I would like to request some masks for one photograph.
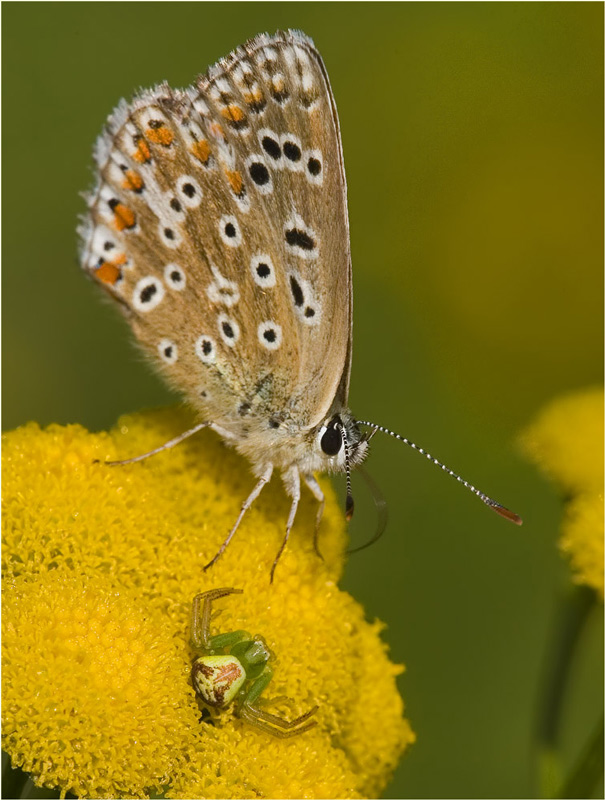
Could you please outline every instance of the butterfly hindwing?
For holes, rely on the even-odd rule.
[[[165,376],[210,420],[236,436],[246,427],[262,428],[277,421],[305,430],[324,418],[337,392],[346,403],[350,360],[351,278],[345,179],[336,109],[323,64],[311,41],[302,34],[290,32],[256,37],[219,62],[191,88],[180,92],[163,85],[117,108],[97,148],[99,183],[89,202],[90,216],[84,227],[83,265],[122,305],[142,346],[161,366]]]

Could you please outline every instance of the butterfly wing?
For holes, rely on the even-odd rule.
[[[120,104],[95,150],[100,180],[89,200],[89,214],[82,227],[82,265],[121,305],[139,342],[157,361],[166,377],[199,409],[203,417],[237,436],[244,430],[285,424],[304,431],[323,419],[334,402],[346,404],[351,356],[351,269],[345,179],[337,113],[323,62],[310,39],[297,32],[278,33],[274,36],[259,35],[223,59],[186,91],[175,91],[164,85],[138,96],[131,104]]]

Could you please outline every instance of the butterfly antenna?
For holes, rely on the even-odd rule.
[[[522,520],[520,516],[508,509],[485,494],[451,470],[437,459],[420,447],[406,438],[384,427],[368,421],[358,421],[358,424],[367,426],[390,436],[408,445],[431,461],[434,464],[446,472],[479,498],[489,507],[502,517],[518,525],[522,525]]]
[[[368,541],[361,545],[348,550],[347,554],[355,553],[365,549],[376,542],[383,534],[388,522],[388,509],[386,501],[377,484],[369,474],[363,467],[359,466],[356,470],[359,472],[369,488],[376,508],[378,517],[376,530],[373,536]]]
[[[351,519],[354,511],[354,500],[352,495],[351,480],[350,457],[350,452],[348,440],[344,426],[340,423],[338,425],[342,438],[344,447],[345,459],[346,481],[346,487],[345,517],[348,523]]]

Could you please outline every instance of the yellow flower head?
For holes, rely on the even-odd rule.
[[[576,581],[593,587],[603,598],[604,588],[603,458],[604,414],[604,395],[601,387],[571,394],[555,400],[543,410],[523,434],[522,444],[525,451],[559,487],[567,501],[560,543],[561,550],[569,556]]]
[[[268,573],[283,536],[288,502],[279,486],[269,487],[245,517],[228,551],[209,572],[202,571],[230,529],[252,481],[242,459],[207,432],[140,464],[111,468],[101,462],[145,452],[183,431],[191,422],[184,411],[158,411],[126,417],[109,433],[90,434],[79,426],[53,426],[43,431],[33,423],[4,436],[3,742],[14,763],[32,774],[37,783],[92,797],[145,797],[155,788],[170,797],[343,797],[378,796],[406,747],[413,739],[394,680],[403,669],[388,661],[379,623],[366,623],[362,608],[336,585],[342,571],[346,541],[342,517],[329,485],[323,486],[328,501],[320,538],[324,562],[313,553],[314,503],[305,501],[271,586]],[[232,707],[204,716],[190,684],[189,622],[192,597],[202,591],[227,585],[244,591],[220,601],[221,618],[212,621],[212,634],[242,629],[263,636],[274,655],[274,676],[261,700],[271,712],[291,720],[317,704],[317,727],[284,741],[268,735],[234,717]]]

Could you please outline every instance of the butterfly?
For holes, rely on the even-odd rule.
[[[215,64],[188,89],[177,91],[163,84],[117,106],[95,148],[98,183],[87,198],[88,212],[80,227],[82,268],[119,303],[141,347],[152,356],[169,383],[181,391],[199,415],[199,424],[151,453],[170,447],[208,426],[250,461],[257,481],[228,536],[207,568],[223,554],[248,508],[278,469],[291,502],[284,539],[271,570],[271,581],[295,519],[303,481],[318,503],[315,543],[325,500],[315,472],[345,472],[347,477],[346,515],[350,518],[354,509],[349,472],[367,456],[370,438],[379,430],[411,445],[447,471],[501,515],[520,525],[520,518],[460,478],[419,447],[382,426],[357,420],[347,408],[352,354],[352,283],[345,171],[337,111],[325,66],[311,39],[297,30],[258,35]],[[118,463],[136,462],[150,453]]]

